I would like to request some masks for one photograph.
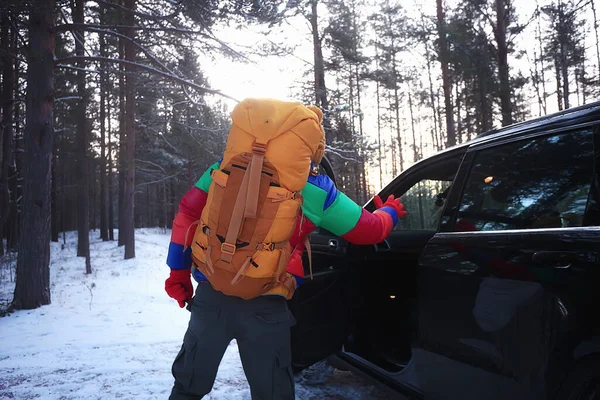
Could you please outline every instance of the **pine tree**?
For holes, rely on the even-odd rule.
[[[20,241],[21,245],[17,261],[17,277],[12,307],[16,309],[31,309],[50,303],[49,263],[50,259],[50,216],[51,162],[54,134],[53,98],[54,94],[53,76],[54,72],[54,33],[52,28],[55,24],[54,17],[55,0],[33,0],[31,6],[29,22],[29,32],[30,54],[28,59],[27,102],[27,124],[25,133],[24,188],[22,224]]]

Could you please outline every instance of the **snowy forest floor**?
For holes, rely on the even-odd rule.
[[[123,249],[112,242],[100,242],[97,231],[90,234],[93,274],[85,275],[84,259],[76,257],[76,232],[66,234],[66,245],[52,242],[50,274],[52,304],[34,310],[18,311],[0,318],[0,400],[15,399],[73,400],[78,399],[167,399],[173,380],[170,372],[171,364],[180,347],[189,318],[189,312],[181,308],[164,293],[164,281],[168,275],[168,268],[165,264],[170,232],[159,229],[138,229],[136,233],[136,258],[123,261]],[[336,370],[316,384],[312,379],[312,371],[296,376],[296,395],[299,400],[341,399],[366,400],[387,399],[388,395],[352,373]],[[250,399],[250,391],[243,372],[236,345],[234,340],[230,345],[221,364],[213,390],[207,399]],[[11,300],[14,287],[14,254],[0,258],[0,307],[4,307]]]

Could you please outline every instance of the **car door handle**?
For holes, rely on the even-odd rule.
[[[535,252],[532,256],[532,262],[539,264],[544,264],[549,267],[560,269],[566,269],[571,267],[572,262],[577,259],[577,253],[570,251],[541,251]]]
[[[376,253],[377,252],[385,252],[390,251],[391,247],[388,241],[384,239],[383,241],[374,245]]]

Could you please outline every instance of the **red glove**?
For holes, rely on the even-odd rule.
[[[374,203],[377,209],[380,209],[385,207],[389,207],[393,209],[396,213],[398,218],[405,216],[407,213],[405,210],[400,198],[395,199],[393,194],[389,196],[384,204],[379,196],[374,196]]]
[[[165,284],[165,290],[170,297],[176,300],[181,308],[185,307],[185,303],[190,301],[193,296],[193,288],[191,280],[190,269],[176,270],[172,269],[169,278],[166,279]]]

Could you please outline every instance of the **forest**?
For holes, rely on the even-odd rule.
[[[319,106],[323,110],[328,156],[336,172],[337,186],[361,205],[408,166],[433,153],[475,138],[479,133],[597,100],[600,92],[600,49],[596,0],[474,0],[249,0],[2,0],[0,10],[0,269],[16,270],[14,299],[0,309],[30,309],[51,303],[49,275],[50,241],[63,242],[66,232],[78,231],[77,256],[85,258],[85,274],[99,267],[90,256],[90,232],[122,249],[124,259],[135,258],[135,229],[149,227],[170,228],[181,197],[224,150],[232,104],[242,99],[212,84],[208,66],[218,60],[240,64],[279,59],[302,71],[289,91],[289,99]],[[250,47],[237,45],[234,32],[242,37],[249,28],[263,38]],[[310,57],[299,56],[299,47],[309,43]]]

